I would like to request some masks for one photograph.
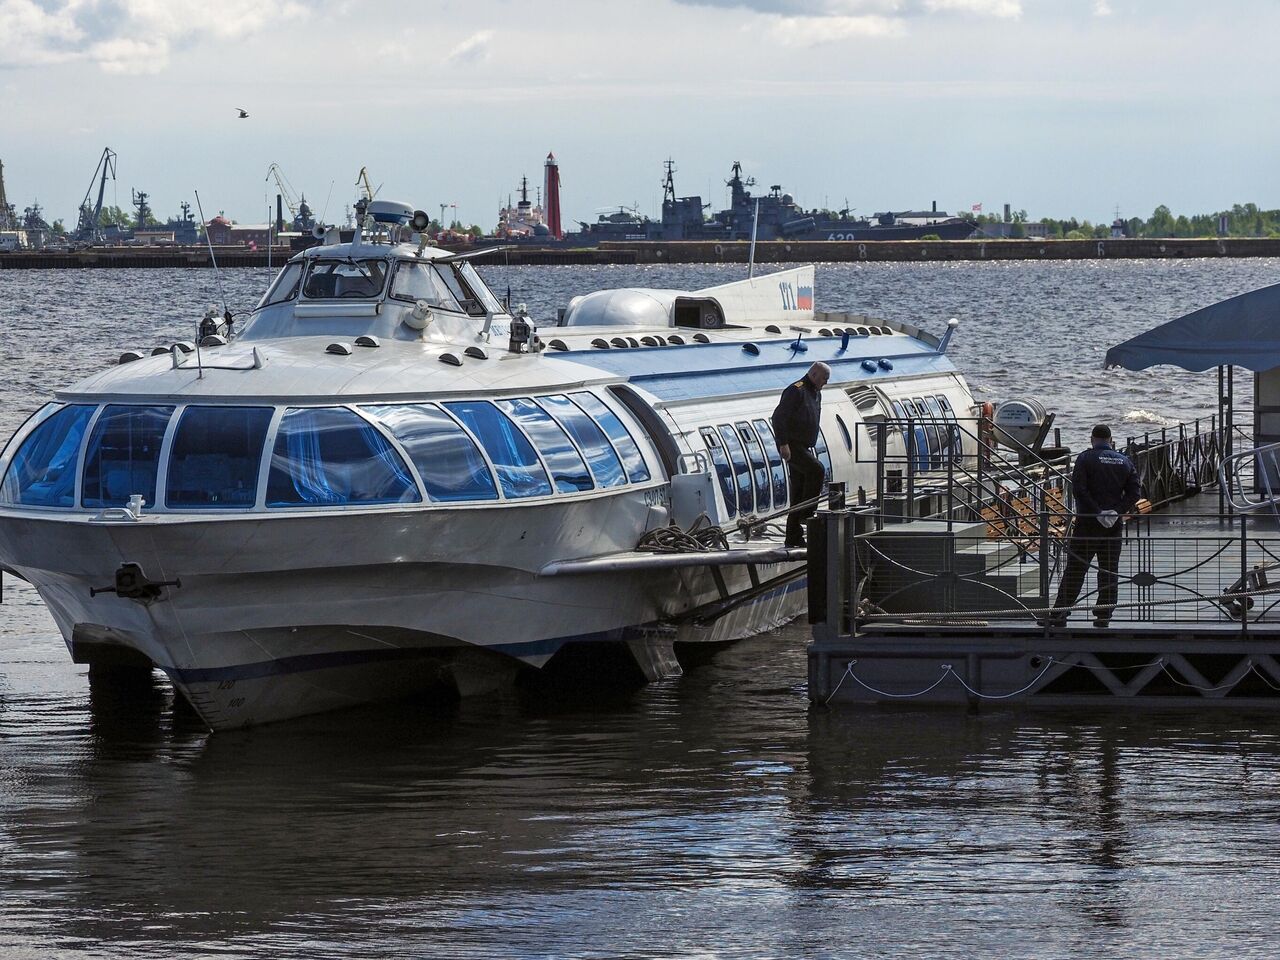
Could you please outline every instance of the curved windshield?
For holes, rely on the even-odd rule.
[[[485,401],[455,401],[444,404],[480,441],[497,471],[499,482],[505,497],[514,498],[551,495],[554,491],[531,443],[515,424],[492,404]]]
[[[273,304],[292,300],[297,298],[304,265],[300,263],[288,263],[279,274],[258,305],[259,308]]]
[[[282,418],[272,458],[267,490],[268,507],[419,502],[421,498],[405,464],[393,447],[374,426],[345,408],[290,408]]]
[[[380,421],[400,442],[416,466],[429,496],[434,501],[496,500],[498,496],[493,477],[476,444],[457,423],[434,404],[388,405],[361,408]]]
[[[84,431],[95,408],[91,405],[75,405],[62,408],[41,423],[25,440],[14,458],[0,489],[0,503],[30,506],[73,507],[76,475],[76,464]]]
[[[482,316],[488,313],[501,313],[506,311],[493,295],[470,263],[465,261],[446,262],[439,265],[439,274],[464,311],[474,316]]]
[[[170,406],[109,405],[105,407],[95,424],[87,446],[82,487],[81,505],[87,507],[124,506],[134,494],[141,495],[145,504],[154,505],[161,444],[174,407]]]
[[[188,406],[180,417],[171,447],[167,474],[166,507],[177,508],[245,509],[254,506],[264,441],[273,412],[271,407],[210,407]]]
[[[424,300],[434,307],[461,312],[462,308],[448,286],[435,267],[425,262],[402,262],[397,265],[390,294],[393,298],[413,301]]]
[[[383,290],[387,266],[385,261],[373,259],[354,260],[350,257],[340,260],[317,260],[312,263],[303,288],[303,294],[308,299],[334,299],[355,298],[366,299],[378,296]]]

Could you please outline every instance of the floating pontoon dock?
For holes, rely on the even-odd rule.
[[[1192,371],[1217,367],[1220,399],[1218,415],[1128,442],[1127,451],[1138,467],[1149,503],[1124,526],[1116,609],[1095,626],[1096,569],[1071,611],[1052,608],[1070,545],[1070,458],[1046,459],[1028,448],[1001,454],[980,423],[977,464],[949,454],[948,443],[926,447],[918,422],[886,422],[877,439],[877,496],[868,504],[845,508],[839,501],[814,519],[808,560],[813,641],[809,653],[809,692],[814,703],[1005,703],[1280,708],[1280,442],[1280,376],[1280,343],[1270,331],[1280,310],[1280,286],[1244,295],[1182,317],[1109,351],[1108,364],[1141,369],[1156,363],[1174,363]],[[1256,371],[1253,440],[1234,424],[1232,364]],[[889,456],[886,435],[905,453]],[[1065,624],[1055,625],[1053,614],[1070,614]]]

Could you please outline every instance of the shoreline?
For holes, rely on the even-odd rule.
[[[944,241],[764,241],[756,243],[756,263],[815,262],[885,262],[1241,258],[1280,257],[1280,238],[1241,238],[1147,239],[1110,238],[1097,240],[1058,240],[1012,239]],[[479,265],[599,265],[747,263],[751,244],[746,241],[719,242],[709,241],[634,242],[606,241],[595,247],[574,248],[509,246],[472,254],[471,259]],[[208,268],[213,265],[207,247],[111,247],[68,252],[14,251],[0,253],[0,269]],[[264,267],[282,264],[297,251],[278,246],[270,252],[233,246],[213,249],[219,267]]]

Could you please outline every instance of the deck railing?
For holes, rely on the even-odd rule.
[[[1069,609],[1054,606],[1067,561],[1080,545],[1069,538],[1051,550],[1047,515],[1043,512],[1038,537],[1025,546],[989,537],[984,524],[904,524],[870,507],[823,513],[816,518],[822,549],[810,551],[810,583],[823,582],[818,605],[837,618],[841,632],[856,635],[881,623],[971,624],[983,621],[1020,620],[1046,630],[1056,629],[1055,613],[1080,626],[1101,617],[1113,626],[1140,624],[1219,624],[1226,634],[1247,633],[1252,625],[1280,626],[1280,529],[1272,515],[1171,512],[1131,517],[1121,532],[1115,605],[1099,612],[1099,560],[1092,559],[1079,596]]]

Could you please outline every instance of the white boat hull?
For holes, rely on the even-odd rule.
[[[721,599],[714,579],[705,568],[547,577],[538,574],[549,561],[630,549],[647,523],[649,506],[635,492],[541,505],[191,519],[153,515],[138,522],[105,523],[9,513],[0,524],[0,553],[24,558],[17,572],[36,585],[76,657],[92,662],[93,651],[118,646],[139,652],[166,673],[213,729],[268,722],[408,694],[448,681],[463,695],[484,693],[510,681],[521,664],[541,668],[567,643],[604,642],[627,646],[649,680],[672,672],[672,642],[723,642],[778,626],[802,612],[804,580],[793,581],[706,623],[654,629]],[[150,603],[89,591],[111,584],[121,563],[139,563],[151,580],[181,580]],[[731,594],[751,587],[746,569],[732,566],[721,571]],[[793,562],[759,567],[762,582],[798,566]]]

